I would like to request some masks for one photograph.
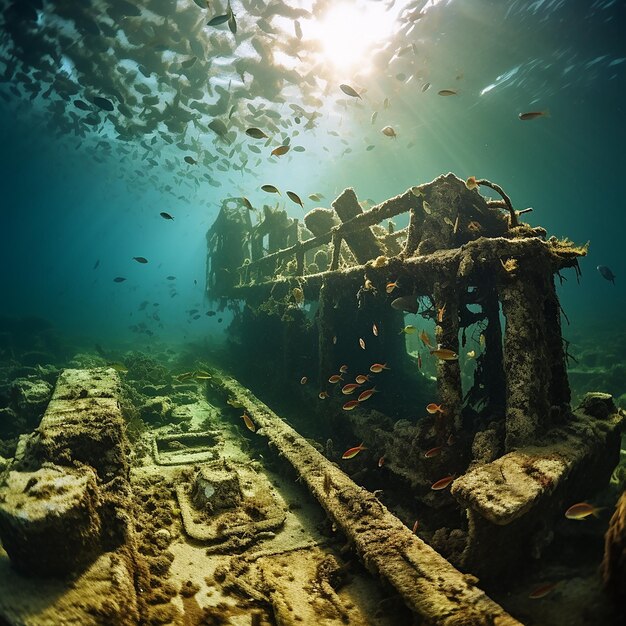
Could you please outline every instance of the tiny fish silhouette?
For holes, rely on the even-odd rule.
[[[602,276],[604,278],[608,281],[613,282],[611,283],[615,284],[615,276],[610,268],[606,266],[601,265],[597,265],[597,270]]]

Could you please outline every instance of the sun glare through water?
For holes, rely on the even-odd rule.
[[[370,57],[373,50],[391,34],[396,13],[386,11],[382,3],[364,2],[352,2],[338,5],[332,8],[317,21],[313,21],[310,25],[311,36],[320,42],[326,59],[339,72],[357,71],[362,74],[370,70]]]

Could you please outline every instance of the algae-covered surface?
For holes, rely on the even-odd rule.
[[[392,550],[377,566],[371,539],[351,539],[352,526],[331,502],[355,497],[322,470],[317,479],[297,477],[308,465],[305,448],[294,439],[287,457],[297,468],[286,466],[285,451],[272,445],[271,425],[249,391],[231,385],[226,374],[202,362],[182,372],[166,358],[145,360],[163,363],[163,380],[136,379],[112,369],[76,370],[77,376],[65,372],[38,430],[42,441],[57,441],[57,446],[26,445],[20,471],[7,474],[3,506],[23,510],[22,499],[37,496],[44,506],[51,506],[58,489],[69,504],[73,493],[54,477],[55,468],[34,470],[37,454],[64,456],[56,414],[67,414],[69,397],[75,396],[74,422],[79,429],[82,411],[90,410],[83,396],[95,395],[98,384],[114,390],[128,422],[123,437],[131,436],[128,445],[128,488],[110,488],[105,473],[98,480],[96,470],[64,470],[67,482],[84,492],[86,480],[97,481],[100,500],[116,489],[124,510],[134,521],[134,528],[112,538],[109,532],[91,529],[103,540],[102,556],[85,555],[87,565],[76,561],[71,573],[55,578],[34,579],[13,569],[4,551],[0,560],[3,583],[0,610],[9,623],[52,624],[62,616],[69,623],[104,623],[105,615],[125,616],[125,624],[139,618],[147,623],[251,623],[307,623],[322,619],[323,623],[402,624],[413,618],[403,601],[380,584],[380,575],[397,585],[415,587],[418,579],[394,582]],[[480,577],[464,579],[483,590],[521,624],[539,624],[584,623],[600,619],[606,624],[615,619],[598,574],[608,516],[604,514],[581,522],[564,519],[526,546],[549,544],[531,561],[499,582]],[[407,474],[389,450],[388,466],[377,467],[377,450],[364,450],[353,459],[343,460],[340,431],[336,442],[308,440],[339,468],[365,484],[401,521],[409,538],[415,515],[419,521],[415,534],[464,569],[457,550],[466,532],[461,524],[455,545],[455,527],[461,520],[445,492],[415,508],[399,488]],[[533,461],[544,483],[529,477],[529,484],[541,491],[576,454],[554,450],[545,462]],[[167,413],[139,426],[138,412],[166,389],[172,402]],[[619,471],[615,470],[612,483],[597,501],[609,505],[616,490]],[[113,499],[97,516],[107,525],[120,502]],[[503,465],[491,479],[516,481],[514,470]],[[126,476],[125,466],[114,462],[105,466],[120,479]],[[459,606],[464,592],[439,582]],[[555,584],[543,598],[528,599],[543,584]],[[383,540],[389,550],[399,539],[389,527]],[[248,411],[257,432],[251,432],[240,416]],[[81,440],[79,431],[68,430],[69,441]],[[286,419],[297,426],[298,417],[287,410]],[[413,558],[425,568],[421,547]],[[434,561],[422,575],[435,576]],[[355,518],[356,530],[365,519],[362,513]],[[426,611],[444,610],[434,602]],[[323,502],[321,508],[307,488]],[[96,436],[96,446],[107,446]],[[419,597],[433,599],[432,591]],[[371,416],[369,429],[378,421]],[[362,428],[355,417],[353,428]]]
[[[0,622],[4,626],[92,625],[387,626],[618,626],[626,621],[626,342],[622,203],[626,6],[623,2],[377,0],[176,0],[0,0],[0,170],[2,174],[0,272]]]

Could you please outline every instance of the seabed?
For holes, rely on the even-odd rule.
[[[449,173],[363,212],[352,189],[345,190],[329,207],[313,209],[301,223],[268,206],[255,226],[247,210],[225,205],[207,235],[207,297],[234,312],[226,351],[201,357],[190,371],[175,374],[148,356],[134,355],[124,372],[84,360],[60,372],[39,367],[12,381],[13,397],[2,418],[30,409],[31,432],[22,432],[10,458],[0,458],[0,623],[40,626],[58,624],[408,625],[618,624],[623,619],[626,499],[618,490],[623,413],[606,392],[589,393],[573,408],[567,372],[568,346],[561,335],[561,311],[553,278],[577,264],[587,249],[523,223],[503,189],[487,180],[463,181]],[[597,519],[569,520],[563,514],[573,503],[598,499],[606,500],[609,531]],[[352,395],[340,392],[358,374],[369,377]],[[408,226],[398,231],[391,219],[408,213]],[[376,393],[350,406],[360,393],[375,386]],[[482,197],[480,188],[494,189],[501,199]],[[348,459],[343,452],[362,442],[364,447]]]

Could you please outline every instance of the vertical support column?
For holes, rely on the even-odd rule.
[[[458,313],[459,299],[456,282],[451,279],[446,278],[434,283],[434,301],[437,312],[445,306],[442,319],[437,325],[435,330],[436,342],[443,348],[450,349],[458,354],[459,350],[459,317]],[[461,427],[461,414],[462,390],[459,360],[438,360],[437,367],[437,384],[440,398],[445,410],[445,429],[440,429],[448,435],[450,431],[458,431]]]
[[[504,315],[506,319],[504,338],[504,355],[503,359],[506,382],[506,427],[505,448],[507,452],[515,448],[532,443],[541,427],[545,424],[549,414],[550,403],[548,399],[548,393],[552,355],[546,339],[546,330],[544,306],[545,302],[545,277],[534,272],[524,271],[520,269],[515,276],[507,276],[499,286],[499,290]]]
[[[318,340],[318,376],[321,389],[323,388],[329,375],[333,370],[335,360],[334,355],[335,348],[333,338],[335,334],[334,323],[334,310],[333,303],[330,297],[329,277],[324,277],[322,281],[319,294],[319,304],[317,314]]]
[[[332,238],[332,257],[330,266],[330,270],[333,271],[338,269],[339,262],[340,256],[342,239],[341,236],[336,233],[333,233]]]
[[[410,210],[409,224],[407,230],[407,237],[402,254],[406,259],[414,254],[421,239],[422,234],[423,212],[422,210],[418,216],[417,208],[413,206]]]
[[[481,304],[487,320],[487,325],[483,333],[485,340],[485,350],[483,360],[483,377],[482,381],[487,395],[489,408],[495,411],[501,411],[505,408],[506,397],[505,390],[506,384],[503,367],[502,330],[500,320],[499,304],[495,282],[490,281],[481,299]]]
[[[302,332],[304,321],[304,312],[297,305],[291,305],[286,312],[285,319],[282,323],[282,343],[281,347],[283,356],[282,369],[280,373],[280,378],[286,383],[298,380],[305,372],[301,371],[302,365],[301,357],[302,353],[303,336]]]
[[[547,346],[550,356],[550,370],[549,401],[553,411],[562,414],[568,413],[570,408],[571,392],[567,375],[567,368],[566,357],[563,344],[561,321],[561,310],[554,282],[554,275],[550,274],[546,279],[545,291],[546,297],[544,307]]]
[[[355,233],[346,234],[345,239],[346,243],[354,255],[358,263],[362,264],[382,254],[382,250],[375,236],[369,227],[365,227]],[[358,202],[356,195],[353,189],[349,188],[343,191],[331,205],[341,220],[346,222],[363,213],[362,209]]]
[[[296,276],[303,276],[304,272],[304,252],[300,249],[298,249],[295,254],[296,256]]]

